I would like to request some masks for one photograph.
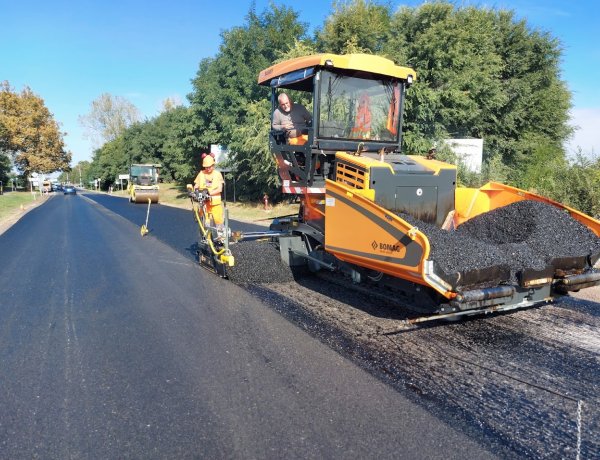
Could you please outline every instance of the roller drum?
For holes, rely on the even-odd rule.
[[[159,195],[158,190],[135,190],[134,195],[135,199],[134,200],[135,203],[148,203],[148,199],[150,199],[152,203],[158,203],[159,199]]]

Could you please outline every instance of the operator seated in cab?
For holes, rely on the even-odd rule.
[[[140,177],[139,180],[140,185],[147,186],[152,184],[152,181],[149,173],[147,172],[143,172]]]
[[[312,122],[312,116],[308,110],[300,104],[294,104],[290,97],[285,93],[278,95],[278,108],[273,112],[272,128],[275,130],[280,130],[285,132],[287,142],[292,145],[304,145],[308,140],[308,128]]]

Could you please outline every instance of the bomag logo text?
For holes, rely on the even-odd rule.
[[[402,250],[402,246],[398,244],[382,243],[380,242],[378,245],[379,250],[389,252],[399,252]]]
[[[371,244],[371,246],[374,250],[378,250],[384,252],[400,252],[403,250],[404,246],[398,243],[393,244],[387,243],[378,242],[374,240],[373,240]]]

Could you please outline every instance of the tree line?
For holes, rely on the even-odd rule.
[[[335,3],[323,24],[311,35],[294,8],[272,5],[259,13],[251,6],[243,24],[222,32],[217,55],[202,60],[194,77],[188,106],[169,104],[159,116],[139,122],[133,121],[95,151],[91,163],[83,165],[88,177],[100,177],[106,187],[133,162],[161,163],[163,178],[183,184],[193,178],[200,166],[200,155],[214,144],[227,145],[231,153],[228,167],[235,173],[237,194],[242,199],[257,200],[266,192],[278,198],[279,180],[268,146],[270,111],[269,90],[256,84],[258,72],[276,62],[294,57],[321,52],[378,54],[415,69],[418,79],[406,94],[403,153],[424,154],[432,146],[438,146],[438,157],[458,164],[461,185],[478,186],[489,180],[496,180],[543,194],[596,216],[600,214],[600,163],[587,152],[568,156],[563,145],[574,131],[568,122],[572,96],[560,74],[561,43],[549,33],[531,28],[511,11],[482,7],[465,7],[442,1],[395,9],[387,2],[353,0],[345,3]],[[471,173],[449,150],[440,147],[444,138],[484,138],[484,166],[481,174]]]

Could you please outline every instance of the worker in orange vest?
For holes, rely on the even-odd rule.
[[[207,210],[208,214],[212,216],[215,225],[220,229],[223,227],[224,219],[221,195],[223,189],[224,181],[222,174],[218,171],[214,169],[215,161],[214,157],[210,154],[203,154],[202,169],[194,181],[194,189],[199,190],[206,189],[211,197],[211,201],[206,203]]]
[[[351,130],[351,138],[367,139],[370,138],[371,122],[370,99],[367,94],[362,94],[359,99],[357,111],[354,126]]]

